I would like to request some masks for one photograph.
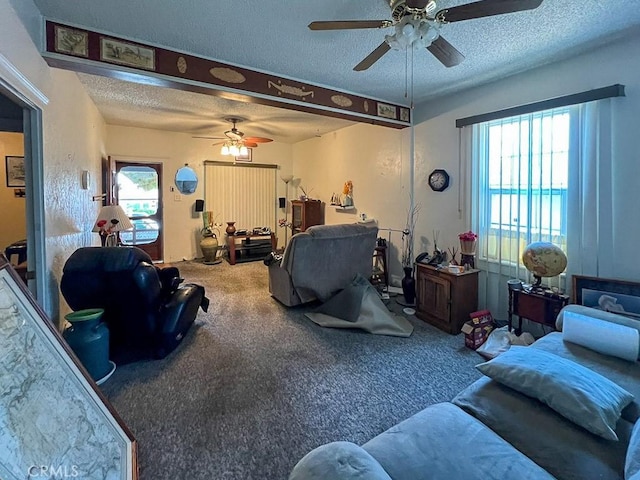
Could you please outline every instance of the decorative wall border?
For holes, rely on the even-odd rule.
[[[411,112],[408,107],[384,102],[291,79],[248,69],[133,41],[77,27],[46,20],[45,25],[46,46],[43,56],[49,65],[76,71],[119,78],[123,78],[123,73],[134,71],[137,75],[128,75],[127,80],[149,83],[149,78],[154,79],[155,84],[229,98],[240,101],[258,103],[393,128],[401,129],[411,125]]]

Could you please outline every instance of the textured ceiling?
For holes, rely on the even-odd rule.
[[[322,0],[289,2],[282,0],[180,0],[123,0],[70,2],[66,0],[33,0],[43,15],[49,18],[218,60],[398,103],[410,104],[411,95],[407,79],[413,77],[413,100],[415,104],[573,55],[608,42],[640,24],[640,0],[546,0],[535,10],[444,25],[440,34],[466,56],[465,62],[447,69],[426,51],[417,51],[407,58],[404,52],[391,51],[365,72],[355,72],[351,69],[382,42],[388,30],[309,31],[307,24],[316,20],[390,19],[390,10],[385,0]],[[306,131],[293,132],[293,123],[300,123],[294,112],[255,106],[240,106],[218,99],[200,102],[191,94],[163,92],[140,93],[155,87],[125,87],[119,82],[82,76],[83,80],[110,124],[134,120],[136,98],[142,98],[146,126],[163,121],[168,129],[172,122],[184,126],[176,130],[191,131],[196,128],[202,133],[207,121],[219,121],[233,110],[252,121],[245,124],[248,134],[276,134],[279,128],[291,130],[291,140],[341,127],[348,123],[322,118],[316,126],[317,116],[309,116]],[[174,113],[173,119],[154,118],[156,106]],[[470,2],[462,0],[439,0],[438,9]],[[124,115],[118,114],[118,98],[134,106]],[[109,91],[120,90],[122,95],[109,95]],[[407,69],[407,61],[414,66]]]

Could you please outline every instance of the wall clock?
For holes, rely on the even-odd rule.
[[[436,169],[428,176],[428,182],[431,189],[437,192],[441,192],[448,188],[450,179],[449,174],[443,169]]]

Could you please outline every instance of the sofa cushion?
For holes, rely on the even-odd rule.
[[[614,430],[619,419],[623,408],[633,400],[633,395],[606,378],[576,363],[542,350],[519,346],[512,346],[508,351],[490,361],[477,365],[478,370],[497,381],[526,395],[539,399],[563,416],[593,433],[609,440],[618,440]]]
[[[625,463],[625,480],[640,480],[640,422],[636,422],[633,428],[627,451]]]
[[[449,402],[430,406],[372,439],[363,446],[382,466],[393,480],[507,479],[550,479],[554,478],[481,423]]]
[[[596,372],[612,381],[634,395],[636,399],[622,411],[622,418],[632,423],[636,422],[640,417],[640,363],[624,361],[618,358],[602,354],[582,346],[569,342],[563,341],[561,332],[552,332],[537,340],[531,347],[547,351],[580,364],[591,370]]]
[[[589,432],[560,415],[545,404],[486,377],[482,377],[457,395],[452,402],[478,419],[538,465],[557,478],[565,480],[582,480],[594,478],[601,480],[621,480],[623,476],[626,449],[633,425],[623,420],[619,421],[616,430],[619,441],[614,442],[606,440]]]
[[[382,467],[372,456],[359,446],[350,442],[340,441],[323,445],[313,450],[303,457],[296,465],[289,476],[289,480],[392,480]]]

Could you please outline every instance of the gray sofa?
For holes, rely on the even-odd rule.
[[[537,354],[527,349],[537,349],[563,357],[605,377],[634,395],[634,400],[622,410],[620,419],[614,423],[618,441],[606,440],[571,422],[543,403],[484,376],[457,395],[451,402],[433,405],[375,437],[361,447],[349,442],[335,442],[318,447],[301,459],[291,473],[290,480],[333,479],[413,480],[430,479],[613,479],[640,480],[640,422],[636,423],[640,415],[640,364],[601,354],[595,351],[563,340],[561,332],[553,332],[541,338],[529,347],[518,347],[526,356]],[[557,327],[561,330],[565,311],[571,311],[609,322],[620,323],[640,330],[640,323],[621,316],[570,304],[558,316]]]
[[[279,263],[269,264],[269,290],[272,296],[287,306],[293,306],[319,299],[323,302],[345,287],[359,274],[366,278],[370,277],[372,270],[372,261],[378,230],[374,223],[355,224],[321,225],[311,227],[304,232],[294,235],[290,240]]]

